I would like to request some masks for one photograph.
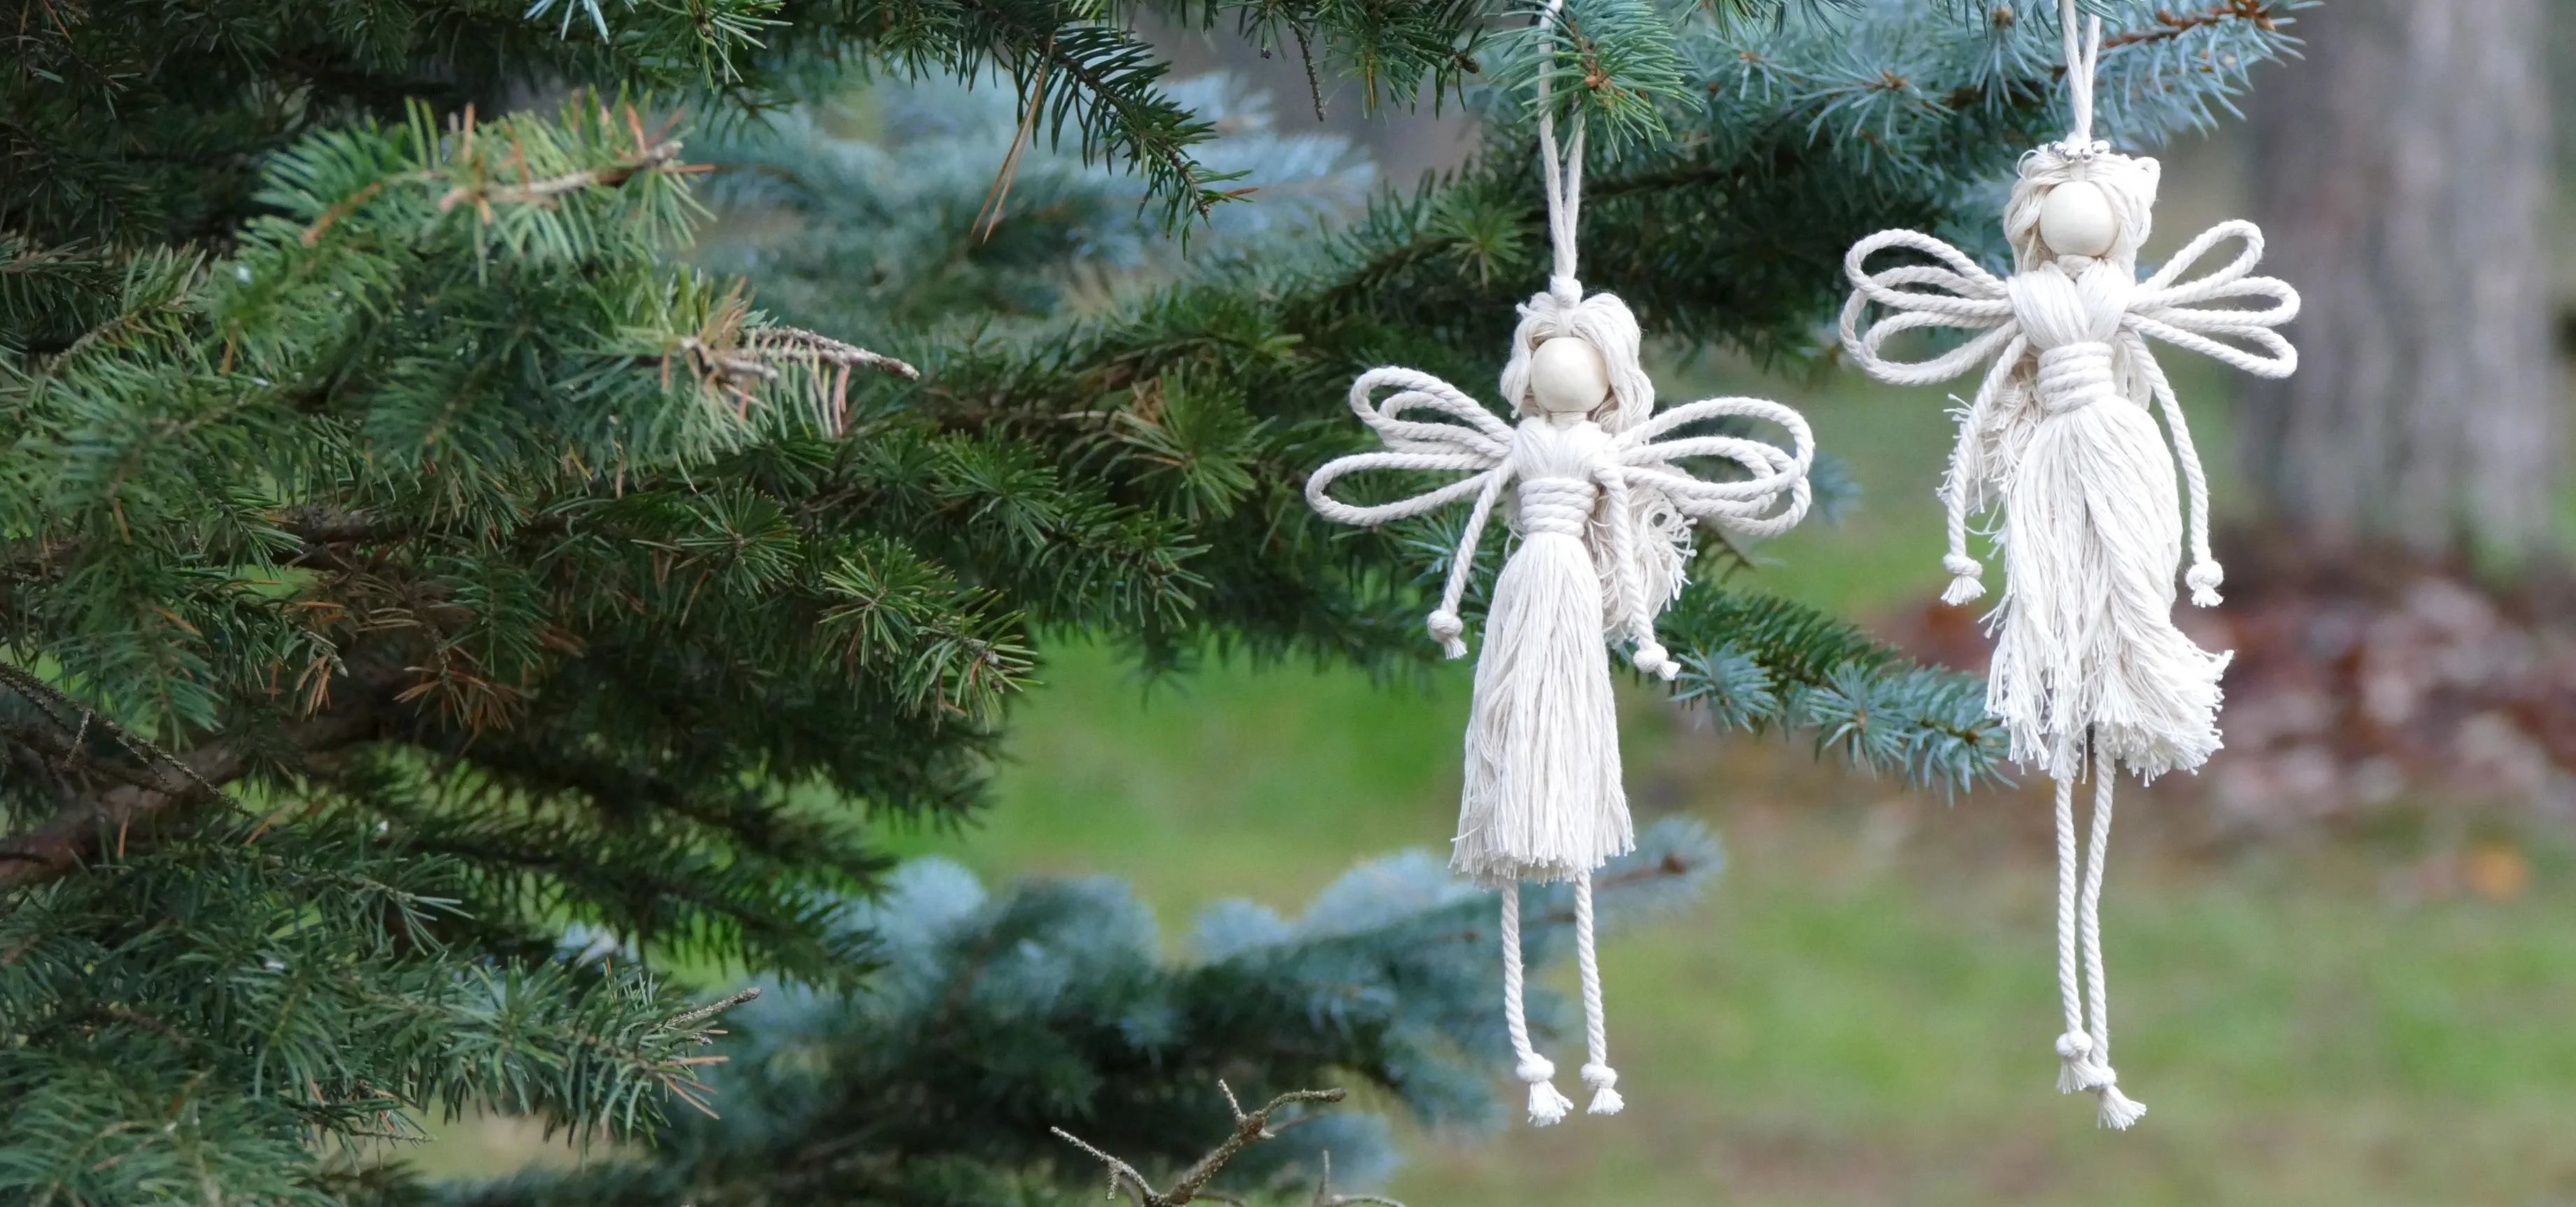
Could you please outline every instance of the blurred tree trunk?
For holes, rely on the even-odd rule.
[[[2544,74],[2548,0],[2334,0],[2299,21],[2306,57],[2272,73],[2257,91],[2255,184],[2259,217],[2270,244],[2265,269],[2294,283],[2306,305],[2290,334],[2301,350],[2301,370],[2286,383],[2258,383],[2243,410],[2249,473],[2272,513],[2325,552],[2391,538],[2431,555],[2460,550],[2519,555],[2549,540],[2564,457],[2546,221],[2550,196],[2549,92]]]

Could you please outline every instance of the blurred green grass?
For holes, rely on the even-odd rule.
[[[2389,827],[2382,833],[2213,851],[2156,795],[2128,794],[2105,907],[2119,1069],[2151,1115],[2127,1135],[2095,1131],[2089,1099],[2057,1096],[2047,801],[2020,789],[1941,802],[1816,764],[1800,743],[1713,736],[1644,692],[1624,702],[1630,789],[1641,813],[1689,812],[1718,829],[1729,861],[1713,893],[1687,912],[1612,936],[1603,954],[1613,1049],[1628,1112],[1485,1137],[1408,1134],[1411,1163],[1390,1190],[1414,1206],[1621,1203],[1640,1205],[2256,1204],[2265,1207],[2576,1203],[2576,853],[2564,835],[2509,821]],[[1452,825],[1468,679],[1459,665],[1422,684],[1379,685],[1353,672],[1217,663],[1185,678],[1144,685],[1102,649],[1050,649],[1041,686],[1017,712],[989,810],[963,832],[891,831],[897,852],[948,855],[987,875],[1106,874],[1130,878],[1174,934],[1211,900],[1240,895],[1293,911],[1356,859],[1404,846],[1442,848]],[[1930,500],[1949,438],[1938,392],[1866,388],[1842,374],[1813,390],[1707,367],[1672,370],[1674,390],[1758,389],[1800,406],[1868,490],[1856,514],[1767,545],[1755,585],[1864,619],[1925,601],[1940,588],[1938,512]],[[2421,872],[2475,843],[2504,850],[2528,879],[2491,895],[2423,892]],[[468,1125],[422,1156],[431,1169],[483,1173],[539,1154]],[[2230,496],[2223,406],[2194,422],[2223,499]],[[2187,372],[2186,398],[2214,397],[2214,374]]]

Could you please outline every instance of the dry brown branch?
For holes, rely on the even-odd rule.
[[[454,185],[436,203],[442,213],[469,201],[488,213],[491,203],[552,205],[556,197],[594,187],[613,187],[641,174],[693,174],[704,169],[680,162],[681,142],[670,140],[608,165],[510,185],[493,186],[480,180]]]
[[[1234,1130],[1227,1138],[1174,1178],[1169,1190],[1157,1191],[1133,1166],[1059,1127],[1049,1130],[1104,1164],[1108,1177],[1108,1198],[1115,1199],[1123,1189],[1140,1207],[1176,1207],[1200,1200],[1239,1203],[1237,1198],[1205,1188],[1243,1150],[1275,1138],[1303,1119],[1284,1120],[1276,1129],[1271,1125],[1275,1115],[1291,1106],[1340,1103],[1347,1095],[1342,1089],[1289,1091],[1252,1111],[1244,1112],[1228,1084],[1218,1081],[1234,1118]],[[1313,1199],[1313,1207],[1344,1207],[1355,1204],[1403,1207],[1400,1202],[1376,1196],[1332,1196],[1329,1189],[1329,1157],[1326,1153],[1323,1172]]]
[[[2183,13],[2159,9],[2151,26],[2106,33],[2102,43],[2103,50],[2172,40],[2196,28],[2232,21],[2244,21],[2266,31],[2275,29],[2287,5],[2281,0],[2223,0],[2207,8]],[[1955,89],[1938,102],[1945,108],[1960,112],[1986,100],[1986,85]],[[2005,84],[2010,101],[2017,104],[2044,102],[2047,93],[2031,81],[2010,81]],[[2049,67],[2050,79],[2062,79],[2065,69],[2062,64]]]
[[[684,1012],[668,1020],[664,1026],[673,1030],[686,1030],[762,996],[762,989],[751,987],[707,1005]],[[707,1032],[710,1037],[722,1032]]]
[[[1039,56],[1038,67],[1023,99],[1023,113],[1009,149],[973,225],[981,228],[981,238],[988,241],[1003,216],[1003,210],[1023,156],[1042,117],[1054,54],[1055,35],[1051,32]]]
[[[2266,31],[2274,30],[2278,19],[2274,10],[2274,0],[2226,0],[2209,8],[2194,12],[2177,14],[2169,10],[2158,10],[2153,27],[2124,32],[2104,38],[2103,49],[2172,39],[2194,28],[2230,20],[2244,20]]]
[[[705,388],[744,395],[750,383],[775,386],[794,373],[822,429],[838,433],[845,418],[850,377],[854,370],[877,372],[916,381],[921,373],[908,363],[810,331],[786,326],[747,327],[722,316],[739,317],[739,307],[728,302],[706,331],[682,339],[678,347]]]

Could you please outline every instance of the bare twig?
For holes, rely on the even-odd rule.
[[[698,1025],[761,996],[762,990],[757,987],[751,987],[707,1005],[684,1012],[668,1020],[663,1026],[672,1030],[684,1030]]]
[[[2206,9],[2185,14],[2160,9],[2155,15],[2156,26],[2116,34],[2104,39],[2102,49],[2173,39],[2192,29],[2231,20],[2242,20],[2268,32],[2277,28],[2278,18],[2273,0],[2225,0]]]
[[[1310,1207],[1351,1207],[1358,1204],[1368,1204],[1377,1207],[1405,1207],[1399,1201],[1376,1195],[1333,1195],[1330,1190],[1330,1152],[1321,1153],[1321,1172]]]
[[[1055,35],[1051,32],[1039,54],[1037,69],[1024,100],[1024,111],[1004,160],[973,225],[981,228],[981,239],[988,241],[1001,220],[1007,199],[1023,156],[1031,141],[1044,109],[1055,45]]]
[[[469,201],[487,210],[491,203],[551,206],[559,196],[590,188],[620,185],[640,174],[692,174],[702,169],[679,161],[683,144],[674,139],[642,150],[638,154],[607,165],[529,181],[516,185],[491,186],[480,180],[454,185],[436,203],[442,213]]]
[[[1285,1120],[1276,1128],[1271,1126],[1274,1116],[1291,1106],[1338,1103],[1347,1096],[1342,1089],[1290,1091],[1249,1112],[1244,1111],[1228,1085],[1218,1082],[1234,1117],[1234,1130],[1227,1138],[1176,1177],[1168,1190],[1158,1191],[1133,1166],[1059,1127],[1049,1130],[1104,1164],[1108,1178],[1108,1198],[1116,1198],[1123,1189],[1141,1207],[1176,1207],[1200,1200],[1240,1202],[1232,1197],[1206,1188],[1227,1164],[1246,1149],[1275,1138],[1304,1117]],[[1404,1207],[1398,1202],[1373,1196],[1332,1197],[1329,1191],[1329,1156],[1314,1201],[1316,1207],[1343,1207],[1350,1204],[1376,1204],[1380,1207]]]

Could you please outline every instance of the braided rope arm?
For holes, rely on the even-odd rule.
[[[1983,459],[1978,442],[1990,406],[2025,353],[2026,341],[2013,312],[2007,283],[1947,242],[1919,232],[1890,229],[1861,240],[1846,253],[1845,270],[1855,289],[1841,315],[1840,332],[1845,352],[1855,365],[1876,379],[1898,385],[1928,385],[1956,378],[1982,363],[1993,362],[1971,405],[1959,412],[1959,431],[1941,495],[1945,508],[1947,547],[1943,565],[1953,578],[1942,599],[1957,606],[1983,595],[1982,564],[1967,553],[1968,515],[1983,493]],[[1952,328],[1981,333],[1945,353],[1920,361],[1899,360],[1884,354],[1885,343],[1906,331]],[[1915,251],[1936,261],[1870,271],[1865,262],[1875,253],[1891,249]],[[1875,322],[1868,322],[1873,304],[1884,311]]]
[[[2121,345],[2150,388],[2173,441],[2186,483],[2192,564],[2185,577],[2196,607],[2218,606],[2224,570],[2209,552],[2207,479],[2178,399],[2148,343],[2149,337],[2204,354],[2262,378],[2284,378],[2297,370],[2297,350],[2275,328],[2296,318],[2301,300],[2293,287],[2278,279],[2250,275],[2264,248],[2260,230],[2252,222],[2231,219],[2203,232],[2137,288],[2122,324]],[[2217,245],[2231,238],[2242,241],[2238,255],[2223,267],[2188,281],[2181,278]],[[2271,303],[2258,309],[2197,304],[2254,298]],[[2222,342],[2222,337],[2253,345]]]
[[[1631,471],[1622,465],[1603,466],[1595,475],[1606,497],[1615,579],[1617,621],[1613,631],[1623,630],[1635,646],[1631,662],[1641,671],[1668,681],[1676,678],[1681,668],[1657,639],[1654,631],[1655,609],[1648,604],[1638,544],[1640,536],[1632,509]]]
[[[1759,398],[1727,397],[1670,407],[1617,437],[1612,447],[1614,463],[1601,468],[1596,475],[1608,498],[1618,621],[1613,626],[1636,644],[1632,660],[1639,670],[1671,681],[1682,668],[1654,636],[1657,607],[1648,603],[1637,542],[1645,539],[1635,528],[1631,498],[1640,488],[1659,490],[1682,516],[1753,536],[1774,536],[1797,524],[1812,504],[1812,489],[1808,476],[1814,457],[1814,439],[1804,417],[1790,408]],[[1658,438],[1694,423],[1733,417],[1759,419],[1783,428],[1790,436],[1789,448],[1752,438],[1723,435]],[[1686,472],[1674,463],[1693,456],[1733,462],[1749,476],[1741,480],[1712,482]]]
[[[1367,528],[1427,514],[1464,499],[1475,499],[1445,579],[1441,602],[1425,624],[1450,659],[1466,655],[1459,609],[1479,541],[1511,472],[1508,460],[1514,430],[1473,399],[1438,378],[1409,369],[1379,368],[1360,375],[1350,390],[1350,407],[1387,444],[1387,450],[1346,455],[1321,465],[1308,479],[1305,494],[1312,509],[1328,520]],[[1330,496],[1330,487],[1348,475],[1375,470],[1462,472],[1469,476],[1417,495],[1377,505],[1350,504]],[[1463,422],[1428,422],[1405,418],[1406,411],[1438,412]],[[1392,386],[1397,390],[1381,402],[1371,401],[1376,389]]]
[[[1953,411],[1957,429],[1944,479],[1936,495],[1944,505],[1946,546],[1943,566],[1953,577],[1940,598],[1950,606],[1964,606],[1985,594],[1982,582],[1983,563],[1968,553],[1969,517],[1989,503],[2001,486],[2002,468],[1992,464],[1986,431],[1998,403],[2012,385],[2012,375],[2028,354],[2028,340],[2016,330],[2004,343],[1969,403]]]

